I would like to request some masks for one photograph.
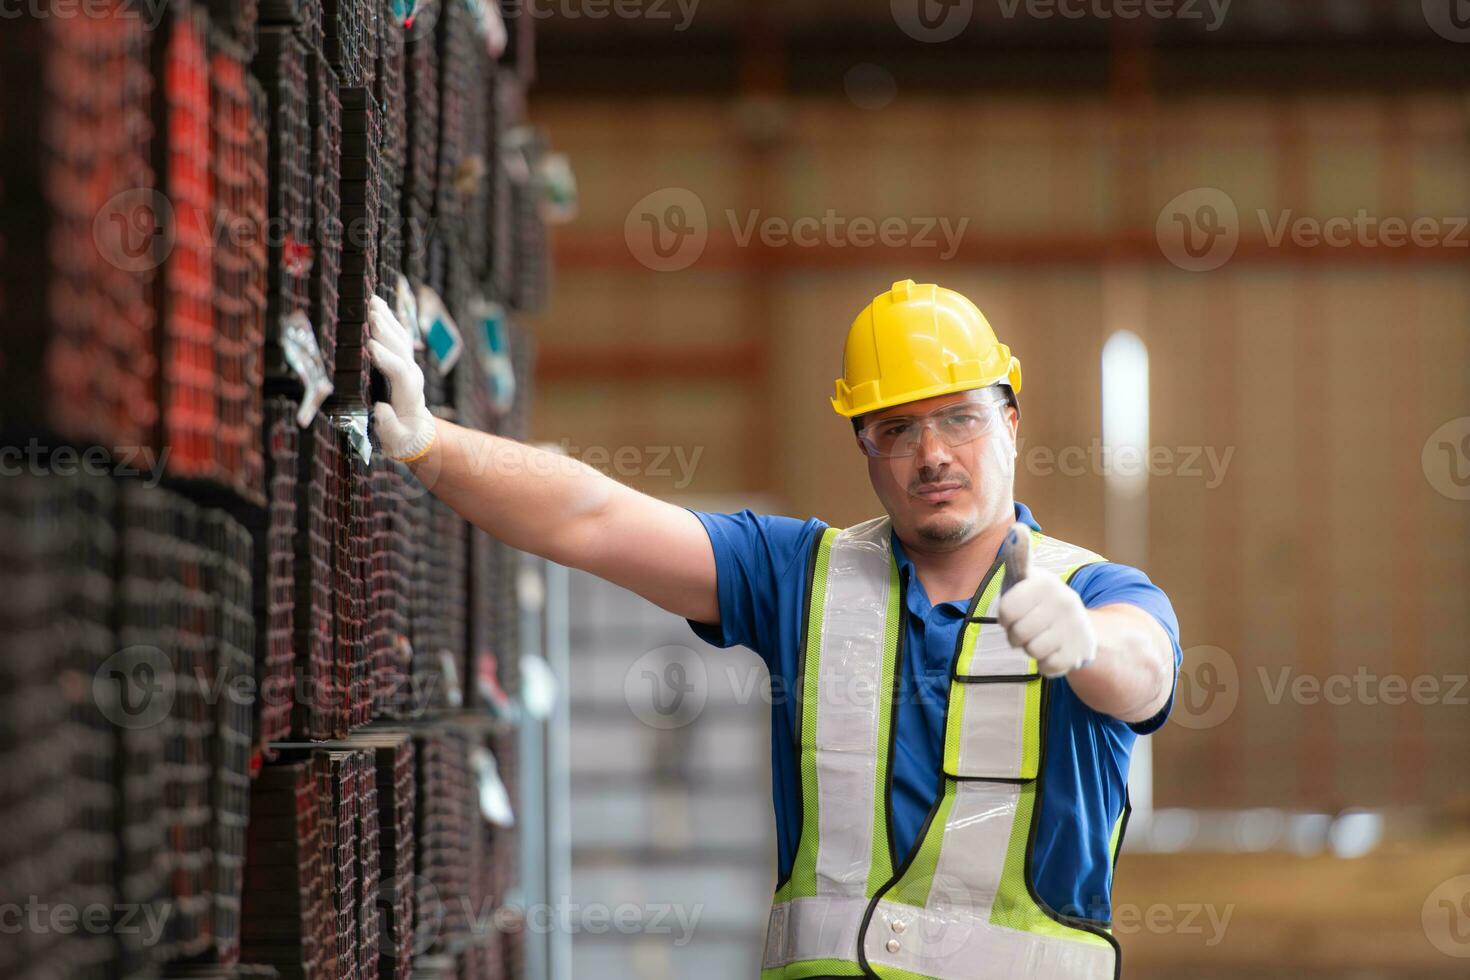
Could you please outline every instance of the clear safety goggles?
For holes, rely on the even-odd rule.
[[[868,456],[877,457],[911,456],[916,452],[926,428],[932,428],[939,439],[948,447],[956,447],[976,440],[994,431],[1004,423],[1003,407],[1007,404],[1006,395],[996,388],[977,389],[964,401],[921,415],[897,415],[874,419],[857,430],[858,438]]]

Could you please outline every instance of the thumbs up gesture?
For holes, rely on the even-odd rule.
[[[1005,565],[1002,594],[999,599],[997,617],[1012,646],[1023,650],[1037,662],[1040,673],[1047,677],[1059,677],[1090,662],[1096,657],[1098,642],[1094,627],[1080,596],[1057,576],[1040,569],[1031,570],[1029,560],[1030,528],[1018,522],[1008,532],[1002,547],[1002,559]]]

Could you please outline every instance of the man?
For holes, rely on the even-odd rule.
[[[1112,868],[1127,812],[1126,785],[1131,745],[1167,719],[1179,660],[1178,625],[1168,599],[1141,573],[1042,534],[1030,511],[1012,498],[1021,367],[976,307],[957,292],[905,280],[874,299],[851,326],[832,406],[851,421],[885,516],[839,531],[815,519],[693,512],[640,494],[582,465],[552,465],[534,448],[434,420],[425,408],[408,335],[380,303],[371,318],[370,355],[392,383],[392,402],[374,406],[383,451],[406,462],[457,512],[513,546],[597,574],[687,618],[697,634],[717,646],[747,645],[764,658],[772,674],[774,783],[779,867],[763,962],[763,978],[862,976],[913,978],[1112,978],[1121,966],[1109,924]]]

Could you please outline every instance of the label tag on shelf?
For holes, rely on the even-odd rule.
[[[372,457],[372,446],[369,434],[368,417],[366,412],[335,414],[332,419],[334,425],[346,433],[353,447],[365,464],[370,465]]]
[[[304,391],[297,415],[297,422],[300,427],[308,426],[333,389],[333,384],[309,319],[305,312],[298,311],[284,318],[281,323],[281,343],[287,363],[302,382]]]
[[[491,751],[483,746],[475,746],[472,750],[472,765],[476,772],[481,813],[484,819],[498,826],[511,828],[515,822],[509,795],[499,774],[496,761]]]
[[[430,287],[422,286],[417,290],[417,304],[418,322],[428,349],[440,375],[445,376],[452,370],[463,350],[463,338],[456,323],[438,295]]]
[[[442,676],[446,685],[446,698],[449,705],[454,708],[461,708],[464,702],[463,691],[455,659],[451,651],[445,649],[439,651],[439,658]]]

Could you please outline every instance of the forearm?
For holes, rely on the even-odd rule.
[[[1090,663],[1067,674],[1068,683],[1081,700],[1095,710],[1128,722],[1144,721],[1156,714],[1166,704],[1172,685],[1174,663],[1172,645],[1163,629],[1153,617],[1143,610],[1128,604],[1115,604],[1086,610],[1097,638],[1097,657]]]
[[[577,565],[572,544],[605,508],[619,484],[578,460],[509,439],[463,427],[437,418],[435,440],[426,455],[408,464],[423,485],[467,520],[511,546],[567,565]]]

